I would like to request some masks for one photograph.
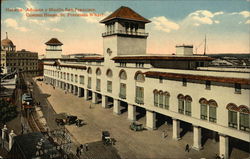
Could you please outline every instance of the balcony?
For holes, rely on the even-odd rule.
[[[119,30],[115,30],[117,31],[113,31],[102,33],[102,37],[113,35],[119,35],[132,36],[136,36],[147,37],[148,35],[148,33],[143,32],[129,31]]]
[[[122,99],[126,99],[126,94],[119,93],[119,97]]]
[[[140,104],[144,104],[144,99],[139,97],[135,97],[135,103]]]

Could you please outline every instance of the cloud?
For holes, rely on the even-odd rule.
[[[64,32],[64,30],[63,29],[55,28],[45,28],[46,30],[56,32]]]
[[[250,20],[248,20],[244,23],[246,24],[250,24]]]
[[[166,32],[171,32],[173,30],[177,30],[181,27],[176,23],[175,22],[168,20],[165,16],[162,16],[158,17],[154,17],[149,20],[151,20],[153,25],[155,25],[152,27],[156,30],[158,30]]]
[[[214,13],[207,10],[198,10],[194,12],[189,14],[186,19],[186,22],[190,22],[189,23],[194,25],[195,26],[200,26],[202,24],[208,24],[210,25],[215,23],[216,24],[220,23],[219,22],[218,20],[214,20],[214,19],[216,16],[224,14],[225,13],[221,11],[217,12],[214,12]]]
[[[250,17],[250,12],[248,11],[242,11],[240,12],[234,12],[230,14],[233,15],[240,15],[244,17],[245,18],[246,18]]]
[[[20,27],[15,19],[9,18],[4,21],[4,22],[7,27],[10,27],[23,32],[27,32],[28,30],[28,29],[24,27]]]

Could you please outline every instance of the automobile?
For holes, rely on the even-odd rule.
[[[138,123],[134,122],[132,122],[130,126],[130,129],[134,131],[140,131],[144,129],[143,124]]]
[[[87,124],[81,119],[77,119],[76,122],[76,126],[78,127],[80,127]]]
[[[33,100],[30,94],[26,93],[25,92],[22,96],[22,104],[26,104],[25,103],[29,105],[32,105],[33,104]]]
[[[102,131],[102,141],[104,145],[113,145],[113,140],[111,139],[109,131]]]
[[[76,124],[77,120],[77,116],[70,115],[65,113],[59,113],[61,114],[57,114],[55,120],[55,121],[57,124],[58,125],[69,125]]]

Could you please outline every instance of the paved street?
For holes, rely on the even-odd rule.
[[[100,104],[92,104],[91,110],[89,107],[90,101],[86,101],[82,98],[80,98],[69,93],[65,94],[64,91],[57,88],[55,89],[50,85],[39,82],[37,83],[43,93],[42,96],[47,97],[56,113],[61,113],[66,112],[70,114],[75,115],[87,122],[87,125],[79,128],[74,125],[66,126],[69,131],[75,138],[81,144],[97,142],[101,140],[101,133],[104,129],[110,131],[112,137],[117,140],[115,147],[118,151],[118,153],[122,158],[127,159],[134,158],[132,159],[150,158],[154,159],[159,158],[165,159],[169,158],[173,159],[194,158],[192,159],[201,158],[213,158],[218,151],[218,143],[212,143],[214,142],[208,138],[203,150],[199,151],[191,150],[189,153],[184,151],[186,144],[192,145],[192,139],[193,141],[192,133],[188,132],[182,139],[183,140],[176,141],[172,139],[172,130],[171,126],[162,125],[161,127],[154,131],[150,131],[134,132],[129,129],[130,121],[127,120],[127,113],[123,113],[122,115],[114,115],[112,109],[103,109]],[[163,130],[167,131],[168,136],[163,139],[162,134]],[[145,124],[145,117],[139,121]],[[235,157],[237,155],[231,155],[231,159]],[[41,100],[41,105],[45,104]],[[51,114],[51,119],[53,118],[53,114]]]

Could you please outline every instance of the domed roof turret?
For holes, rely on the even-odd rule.
[[[6,33],[6,39],[4,39],[1,41],[1,45],[4,46],[12,46],[10,47],[15,46],[11,40],[9,39],[8,38],[7,31]]]

